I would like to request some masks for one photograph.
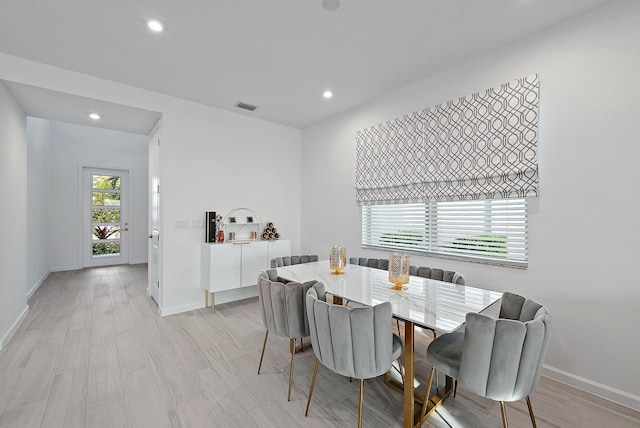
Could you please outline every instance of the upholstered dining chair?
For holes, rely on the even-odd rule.
[[[438,268],[424,267],[415,267],[414,273],[412,273],[410,268],[410,274],[422,277],[441,281],[451,283],[458,285],[465,285],[465,280],[464,276],[460,273],[443,269]]]
[[[402,344],[399,337],[392,333],[391,322],[392,318],[391,305],[388,301],[372,307],[348,308],[344,306],[330,305],[325,302],[325,293],[324,284],[317,283],[307,291],[306,303],[311,341],[316,358],[305,414],[307,417],[311,400],[319,363],[338,374],[360,380],[358,418],[358,427],[362,427],[362,410],[364,379],[374,378],[389,371],[394,361],[399,360],[402,352]]]
[[[294,282],[282,283],[274,268],[260,274],[258,278],[258,292],[263,321],[266,330],[258,368],[258,375],[260,372],[268,337],[270,332],[278,336],[290,338],[290,351],[291,355],[289,375],[289,383],[287,399],[290,400],[293,371],[294,370],[295,342],[297,338],[301,339],[309,336],[309,327],[306,315],[306,292],[318,281],[311,281],[303,283]]]
[[[270,267],[275,268],[303,263],[316,262],[319,260],[318,255],[301,255],[299,256],[295,255],[293,256],[276,257],[270,260]]]
[[[442,335],[430,343],[427,350],[427,356],[432,365],[424,403],[428,403],[432,379],[436,369],[455,379],[454,396],[458,385],[473,393],[500,402],[503,427],[508,428],[505,402],[515,401],[526,398],[532,425],[536,428],[536,422],[529,396],[537,384],[548,345],[551,323],[547,309],[534,301],[505,291],[502,298],[500,313],[498,319],[475,313],[467,314],[464,330]],[[421,424],[425,416],[427,406],[422,409]]]
[[[368,267],[375,268],[383,270],[388,270],[389,263],[388,259],[365,258],[351,257],[348,262],[353,265],[367,266]]]

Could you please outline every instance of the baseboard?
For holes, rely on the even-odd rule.
[[[236,289],[228,290],[215,293],[215,304],[217,305],[254,297],[257,297],[257,286],[248,286]],[[161,316],[171,315],[194,310],[204,308],[205,304],[204,297],[204,290],[202,300],[188,304],[169,308],[164,308],[159,311]]]
[[[48,270],[37,282],[29,291],[27,294],[27,300],[30,299],[33,295],[39,288],[44,282],[46,280],[50,273]]]
[[[64,267],[52,267],[50,268],[50,272],[59,272],[66,271],[79,270],[83,268],[80,266],[70,266]]]
[[[590,393],[634,410],[640,411],[640,396],[634,395],[626,392],[565,371],[544,364],[542,374],[550,378]]]
[[[138,260],[133,260],[129,263],[133,265],[138,264],[144,264],[148,263],[148,260],[146,259],[142,259]]]
[[[7,345],[15,333],[29,313],[29,305],[26,306],[20,315],[5,334],[0,340],[0,352]]]
[[[177,314],[194,310],[204,307],[204,301],[202,302],[196,302],[188,304],[173,307],[169,308],[160,308],[159,312],[161,316],[165,316]]]

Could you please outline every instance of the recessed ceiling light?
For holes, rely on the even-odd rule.
[[[340,0],[323,0],[322,2],[322,6],[325,10],[329,11],[333,11],[337,10],[340,4]]]
[[[89,112],[91,113],[87,113],[88,117],[93,120],[98,120],[102,118],[103,117],[99,114],[94,112]]]
[[[165,28],[163,23],[155,19],[149,19],[148,21],[147,19],[147,24],[148,28],[154,32],[159,32],[157,33],[164,31],[164,27]]]
[[[329,99],[330,97],[331,99],[333,95],[332,91],[328,90],[325,90],[322,95],[324,96],[322,97]]]

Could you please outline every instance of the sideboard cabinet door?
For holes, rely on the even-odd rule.
[[[261,241],[237,245],[235,246],[242,247],[242,256],[241,267],[242,273],[241,278],[243,287],[254,285],[256,285],[258,276],[262,271],[266,270],[267,248],[267,242]]]
[[[206,290],[214,292],[238,288],[241,284],[241,272],[240,268],[241,252],[241,246],[229,244],[204,244],[202,262],[203,262],[202,271],[202,287]]]

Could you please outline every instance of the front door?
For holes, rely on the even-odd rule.
[[[129,214],[128,171],[97,168],[83,168],[84,209],[83,258],[83,267],[90,267],[123,264],[129,263]]]

